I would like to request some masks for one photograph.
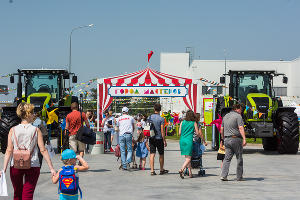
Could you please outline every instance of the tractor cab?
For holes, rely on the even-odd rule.
[[[21,99],[26,102],[34,104],[37,109],[41,109],[47,105],[53,105],[54,107],[63,106],[69,104],[67,99],[65,98],[67,93],[65,85],[65,80],[69,79],[70,75],[67,70],[59,69],[24,69],[22,70],[18,70],[17,74],[19,78],[17,95],[19,99]],[[73,83],[77,81],[77,77],[73,75]],[[11,80],[12,84],[14,82],[14,78],[12,76]],[[22,83],[24,84],[24,88],[22,87]]]
[[[272,89],[271,91],[272,86],[273,76],[275,72],[273,71],[229,71],[230,76],[229,95],[243,104],[246,104],[247,97],[249,94],[256,93],[268,95],[268,96],[272,97]]]

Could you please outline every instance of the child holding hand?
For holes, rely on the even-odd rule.
[[[61,155],[62,157],[62,161],[65,165],[60,169],[56,175],[52,177],[52,181],[55,185],[58,181],[59,183],[59,200],[78,200],[78,192],[79,190],[81,197],[82,195],[81,190],[79,186],[79,179],[78,172],[83,171],[85,171],[89,169],[89,167],[86,161],[79,155],[76,156],[76,154],[73,150],[69,149],[65,149]],[[81,163],[81,166],[80,166],[76,164],[77,160]]]
[[[139,169],[141,170],[145,170],[146,159],[148,155],[148,153],[150,150],[148,142],[148,140],[143,133],[140,133],[139,137],[138,135],[137,145],[136,156],[140,158],[140,162]]]

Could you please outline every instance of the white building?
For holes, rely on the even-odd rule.
[[[190,61],[190,53],[161,53],[160,62],[160,71],[166,73],[178,76],[190,78],[196,80],[202,78],[204,78],[210,81],[219,82],[220,78],[225,73],[225,60],[194,60]],[[264,61],[242,60],[226,60],[226,71],[231,70],[274,70],[278,73],[285,74],[288,78],[288,84],[282,83],[282,76],[274,77],[274,83],[273,83],[276,96],[300,96],[300,58],[290,61]],[[170,99],[162,99],[161,102],[163,107],[163,111],[171,110],[177,112],[188,109],[187,108],[181,98],[174,98]],[[202,89],[198,93],[200,98],[216,93],[223,94],[228,93],[228,89],[226,89],[221,86],[217,86],[201,81]],[[198,108],[202,108],[201,102],[200,100]],[[226,83],[229,83],[229,78],[227,75]],[[201,110],[197,111],[201,113]]]

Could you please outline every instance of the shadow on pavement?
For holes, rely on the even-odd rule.
[[[102,169],[98,169],[96,170],[89,170],[85,172],[107,172],[112,170]]]
[[[220,175],[214,174],[205,174],[204,177],[205,177],[218,176]],[[200,177],[202,177],[201,175]]]
[[[277,152],[279,151],[266,151],[262,149],[244,149],[243,152],[243,154],[253,154],[257,153],[265,155],[300,155],[300,151],[297,152],[297,154],[281,154]]]
[[[172,150],[168,149],[170,150],[166,149],[163,151],[168,151],[172,152],[172,151],[176,152],[180,152],[180,150]]]
[[[203,167],[203,169],[219,169],[221,167]]]
[[[40,172],[40,174],[50,174],[52,172]]]
[[[262,149],[244,149],[243,152],[243,154],[253,154],[257,153],[265,155],[281,155],[276,151],[266,151]]]
[[[259,177],[255,178],[244,178],[245,181],[261,181],[265,180],[265,178]]]

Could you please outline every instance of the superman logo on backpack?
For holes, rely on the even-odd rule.
[[[62,170],[59,175],[59,194],[69,195],[71,196],[76,195],[78,194],[78,190],[80,191],[80,195],[82,196],[80,187],[79,186],[79,177],[78,177],[75,175],[76,171],[74,170],[74,166],[64,166],[63,165]]]

